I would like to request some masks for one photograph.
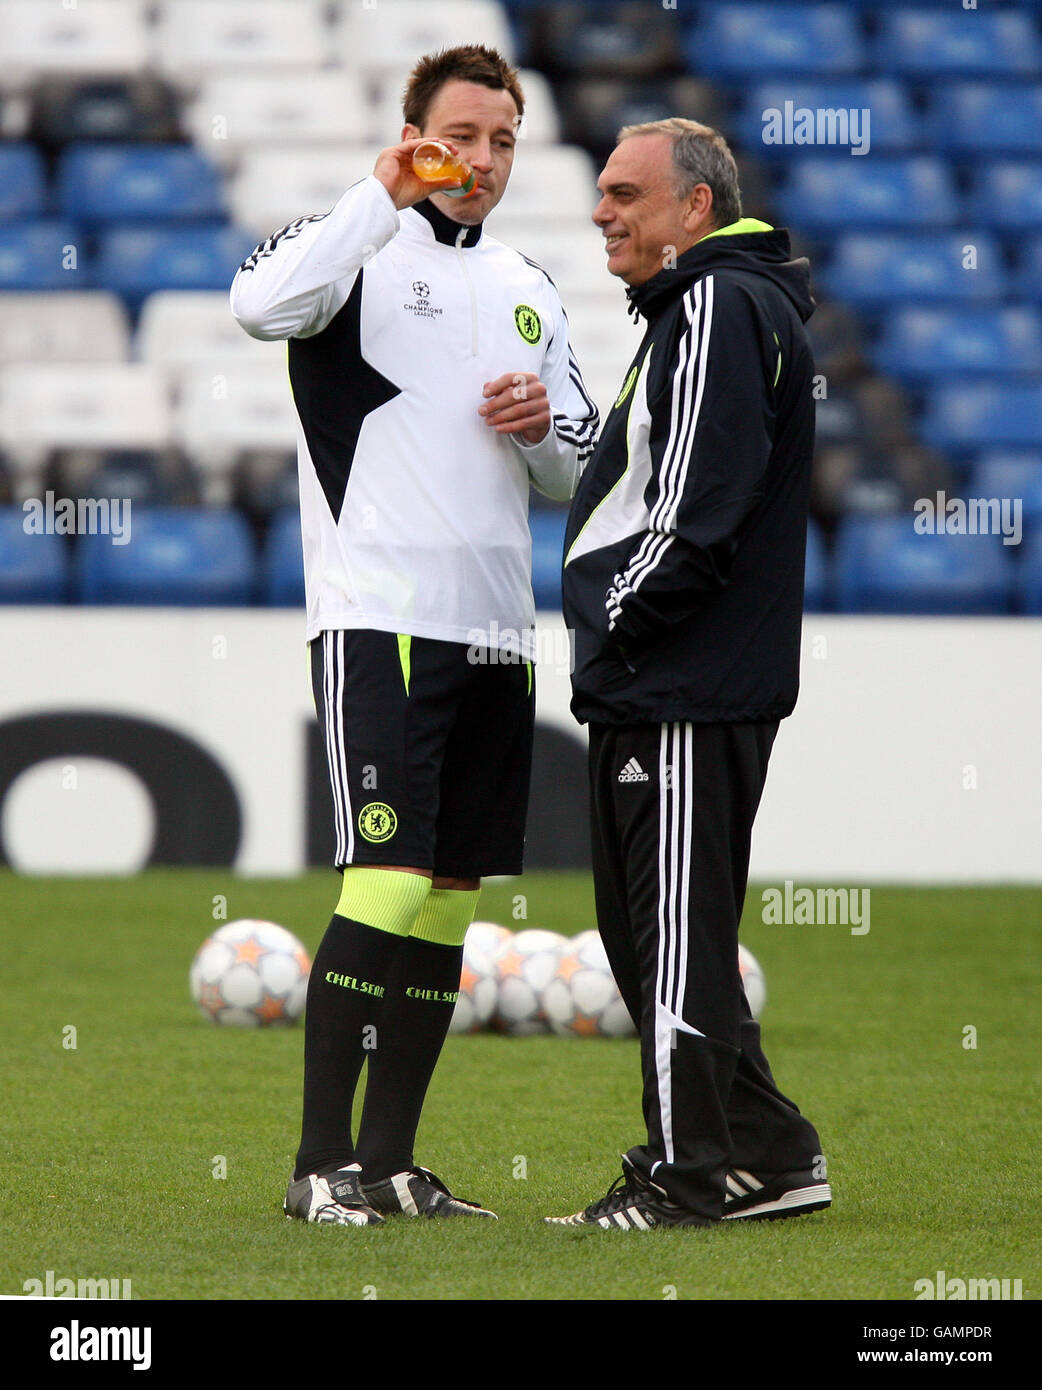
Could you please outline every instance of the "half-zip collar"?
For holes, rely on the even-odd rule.
[[[414,205],[412,210],[420,214],[431,226],[435,239],[440,243],[451,246],[469,248],[476,246],[481,239],[483,223],[468,225],[453,220],[445,214],[428,198]],[[459,237],[462,230],[465,234],[461,241]]]

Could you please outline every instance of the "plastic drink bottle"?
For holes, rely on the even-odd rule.
[[[477,176],[470,166],[453,154],[446,145],[438,141],[430,140],[418,145],[413,154],[413,168],[418,177],[427,181],[435,181],[447,178],[458,178],[460,187],[436,190],[450,197],[467,197],[476,189]]]

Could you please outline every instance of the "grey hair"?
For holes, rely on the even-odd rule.
[[[704,183],[710,188],[713,198],[713,217],[717,230],[741,219],[742,209],[738,173],[734,158],[724,138],[714,129],[695,121],[679,117],[672,117],[667,119],[622,127],[617,137],[617,143],[634,136],[662,134],[671,138],[675,197],[685,199],[698,183]]]

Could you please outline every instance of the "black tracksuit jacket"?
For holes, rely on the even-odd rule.
[[[648,327],[573,499],[564,548],[563,611],[575,643],[572,711],[581,723],[759,722],[790,715],[797,699],[807,517],[814,434],[813,359],[803,324],[813,311],[808,261],[791,259],[788,233],[748,218],[700,241],[628,296]]]

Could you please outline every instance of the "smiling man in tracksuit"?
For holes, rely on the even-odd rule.
[[[329,765],[343,890],[312,967],[307,1000],[302,1135],[283,1210],[297,1220],[345,1225],[379,1224],[385,1216],[492,1217],[490,1210],[457,1198],[412,1156],[417,1123],[456,1002],[465,932],[473,916],[482,876],[521,872],[534,722],[534,610],[527,511],[530,484],[556,499],[569,499],[596,434],[597,412],[581,382],[557,289],[539,267],[484,232],[483,221],[506,192],[524,100],[516,73],[494,50],[469,44],[421,59],[406,86],[402,136],[327,214],[300,218],[266,240],[239,268],[231,292],[232,311],[249,334],[288,341],[289,376],[300,424],[298,456],[307,613],[313,682]],[[411,160],[421,137],[443,140],[476,172],[476,188],[465,200],[417,178]],[[352,1106],[362,1066],[368,1062],[364,1107],[353,1135]]]
[[[817,1131],[776,1088],[741,986],[737,950],[754,820],[778,723],[792,711],[797,697],[807,511],[813,444],[812,358],[803,326],[812,310],[807,262],[790,260],[788,233],[742,217],[736,171],[723,138],[692,121],[674,120],[624,129],[597,185],[603,195],[593,217],[605,236],[609,271],[626,281],[631,304],[648,326],[574,498],[565,545],[564,615],[575,636],[572,712],[589,727],[594,872],[599,927],[623,997],[641,1033],[646,1142],[623,1156],[623,1176],[604,1199],[559,1222],[634,1228],[714,1224],[722,1219],[798,1214],[830,1205]]]

